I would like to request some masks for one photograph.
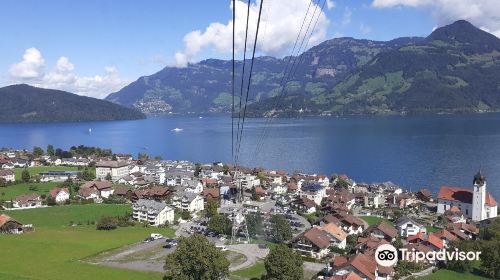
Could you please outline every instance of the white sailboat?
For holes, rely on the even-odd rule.
[[[183,129],[181,128],[175,128],[170,131],[177,132],[183,131]]]

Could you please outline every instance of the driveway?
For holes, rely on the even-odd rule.
[[[237,245],[232,245],[226,246],[229,250],[245,255],[246,261],[238,265],[230,267],[230,271],[234,271],[242,269],[248,267],[252,266],[257,263],[258,259],[263,259],[269,254],[269,249],[263,249],[259,248],[257,244],[239,244]]]

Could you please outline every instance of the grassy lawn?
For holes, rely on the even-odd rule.
[[[427,280],[454,280],[458,279],[477,280],[484,280],[489,279],[483,277],[468,273],[467,274],[463,273],[459,273],[454,271],[443,269],[442,269],[430,275],[418,279]]]
[[[103,252],[141,241],[152,232],[158,232],[166,236],[173,236],[175,232],[171,229],[164,229],[137,227],[120,228],[110,231],[97,231],[94,226],[82,226],[72,227],[68,226],[70,220],[79,221],[93,220],[103,215],[118,215],[129,211],[130,206],[124,205],[70,205],[50,208],[10,211],[7,214],[25,223],[34,223],[36,232],[27,233],[20,235],[2,235],[0,239],[0,247],[3,251],[0,255],[0,279],[52,279],[57,280],[78,279],[161,279],[162,275],[157,273],[148,273],[124,270],[91,264],[79,261]]]
[[[371,226],[372,225],[378,224],[379,221],[383,220],[387,223],[391,225],[395,225],[394,224],[393,222],[386,219],[374,216],[361,216],[358,218],[360,218],[366,222]]]
[[[54,171],[79,171],[78,167],[64,166],[42,166],[38,167],[29,167],[28,170],[31,176],[36,175],[41,172]],[[16,168],[15,171],[15,177],[17,181],[21,181],[21,177],[23,169],[25,168]],[[95,167],[93,168],[89,168],[89,170],[95,174]]]
[[[260,277],[265,271],[265,267],[263,262],[257,262],[256,264],[250,267],[236,271],[232,273],[231,274],[231,279],[243,279],[260,278]]]
[[[73,205],[57,206],[44,208],[8,211],[3,211],[8,215],[26,224],[33,224],[35,228],[40,227],[59,228],[69,226],[70,222],[79,223],[86,225],[87,221],[96,221],[102,216],[114,216],[123,215],[128,212],[132,211],[130,205],[102,204],[89,204],[87,205]]]
[[[0,199],[7,200],[11,200],[20,195],[27,194],[36,193],[40,195],[47,195],[51,189],[55,187],[61,183],[55,183],[49,182],[51,183],[24,183],[12,185],[4,188],[0,188]]]
[[[427,233],[432,233],[440,230],[441,229],[431,226],[426,226]]]

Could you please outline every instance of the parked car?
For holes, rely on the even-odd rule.
[[[217,245],[216,248],[220,249],[222,251],[227,251],[228,250],[226,246],[222,245]]]
[[[151,233],[150,239],[151,238],[152,240],[156,240],[164,238],[161,234],[155,233]]]

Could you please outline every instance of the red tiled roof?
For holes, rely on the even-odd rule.
[[[219,198],[220,196],[220,189],[218,188],[207,188],[203,190],[203,196],[206,197]]]
[[[332,276],[328,278],[325,279],[328,280],[362,280],[362,278],[354,272],[352,272],[339,276]]]
[[[112,183],[109,181],[90,181],[85,183],[80,187],[83,188],[94,188],[98,190],[108,189],[112,187]]]
[[[69,194],[69,189],[67,188],[54,188],[49,191],[49,194],[52,198],[56,198],[59,193],[60,192],[62,191],[68,194]]]
[[[423,232],[419,232],[415,235],[411,236],[410,235],[407,239],[408,242],[411,242],[421,240],[421,241],[425,240],[426,234]]]
[[[443,249],[444,247],[443,241],[438,237],[433,234],[430,234],[428,237],[427,242],[432,245],[438,248],[439,249]]]
[[[435,232],[432,234],[441,239],[445,238],[451,241],[453,241],[457,239],[457,237],[445,229],[442,229],[442,230]]]
[[[38,194],[32,193],[34,194],[23,195],[17,196],[15,200],[16,201],[20,203],[25,203],[31,201],[36,201],[40,200],[40,198]]]
[[[392,226],[387,223],[386,223],[382,221],[382,222],[379,223],[376,228],[381,231],[386,235],[392,238],[395,238],[397,235],[397,229],[396,229]]]
[[[440,190],[438,195],[438,199],[454,201],[470,204],[472,204],[472,190],[467,188],[450,187],[446,186],[442,186]],[[485,204],[492,207],[497,205],[497,203],[491,194],[488,192],[486,195],[486,200]]]
[[[377,268],[376,262],[374,258],[369,256],[365,254],[360,254],[362,255],[358,255],[354,256],[350,262],[350,266],[351,265],[363,274],[369,279],[372,280],[376,278],[374,274]]]
[[[1,227],[8,222],[14,222],[19,224],[22,225],[22,224],[17,221],[13,219],[9,216],[5,214],[0,214],[0,227]]]
[[[330,245],[330,238],[327,234],[327,233],[320,229],[315,227],[313,227],[304,233],[304,237],[309,241],[319,248],[322,249],[328,248]]]

